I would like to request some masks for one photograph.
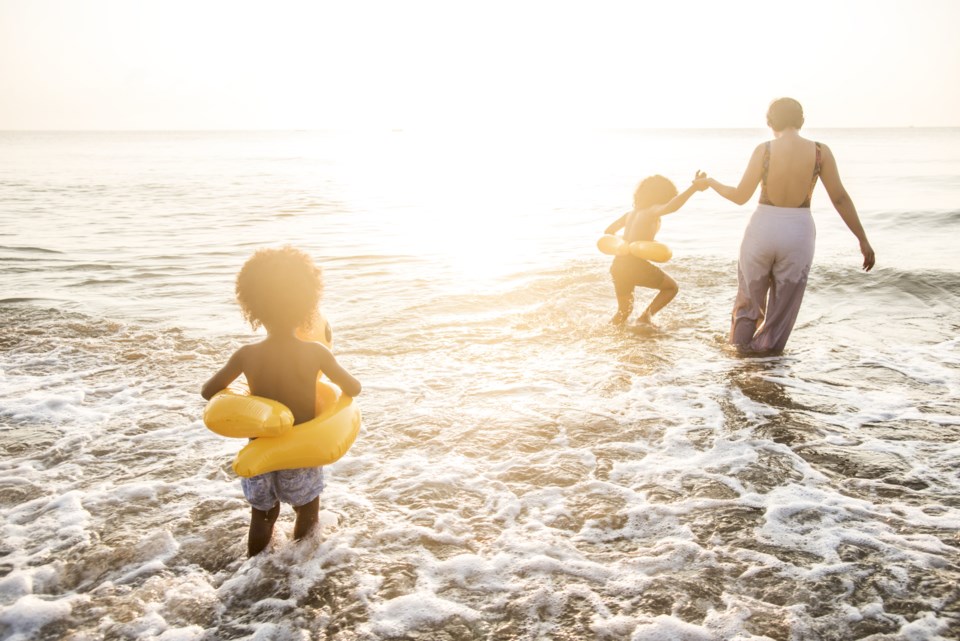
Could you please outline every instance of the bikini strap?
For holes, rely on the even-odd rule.
[[[770,159],[770,141],[765,142],[762,163],[762,170],[761,181],[763,185],[766,185],[769,167]]]
[[[815,141],[816,153],[815,166],[813,172],[810,188],[806,200],[799,206],[804,207],[810,207],[813,193],[819,176],[821,172],[822,156],[821,143]]]
[[[770,141],[767,141],[764,146],[764,149],[762,161],[762,167],[760,191],[759,203],[770,205],[772,204],[767,195],[767,177],[769,168],[770,156]]]

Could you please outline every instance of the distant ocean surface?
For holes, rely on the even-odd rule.
[[[740,208],[707,191],[664,220],[659,238],[674,250],[666,269],[680,285],[680,295],[656,318],[662,331],[642,336],[608,325],[616,306],[606,258],[594,246],[606,226],[628,209],[638,180],[660,172],[684,188],[698,168],[734,184],[766,130],[567,131],[561,133],[421,132],[52,133],[0,132],[0,638],[11,641],[403,639],[710,640],[934,640],[960,637],[960,129],[810,130],[805,134],[830,145],[877,254],[877,269],[863,274],[857,244],[818,185],[813,201],[818,250],[797,327],[782,357],[738,358],[724,345],[736,286],[736,250],[756,200]],[[351,452],[327,469],[319,533],[303,543],[292,542],[293,512],[284,506],[269,553],[245,560],[248,508],[229,462],[242,443],[217,436],[202,426],[199,387],[243,343],[256,340],[233,301],[234,275],[256,248],[290,243],[310,253],[325,271],[324,303],[338,359],[363,382],[364,428]]]

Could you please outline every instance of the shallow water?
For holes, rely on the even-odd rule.
[[[607,324],[615,307],[606,258],[593,249],[600,232],[627,207],[636,179],[657,171],[681,182],[699,167],[733,183],[762,131],[597,132],[549,136],[291,133],[177,134],[0,134],[0,515],[0,637],[11,639],[791,639],[947,639],[960,637],[960,278],[954,241],[960,228],[960,131],[954,130],[813,131],[833,148],[878,254],[878,269],[860,274],[855,243],[818,189],[813,200],[819,246],[800,320],[783,357],[742,359],[724,345],[735,285],[735,251],[750,211],[702,193],[664,223],[660,237],[675,250],[667,269],[682,286],[655,333],[617,332]],[[364,428],[354,449],[328,469],[320,533],[304,543],[291,542],[292,511],[285,507],[268,554],[244,560],[248,508],[228,463],[240,445],[204,429],[199,386],[250,334],[231,298],[234,273],[256,247],[284,242],[305,248],[323,265],[337,358],[363,381]]]

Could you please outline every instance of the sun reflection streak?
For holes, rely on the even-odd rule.
[[[543,144],[554,144],[544,137],[506,132],[465,134],[434,131],[388,131],[343,134],[342,177],[346,184],[350,205],[372,216],[398,252],[419,256],[437,256],[462,278],[476,282],[498,277],[528,264],[540,249],[539,240],[557,202],[557,181],[562,182],[562,167],[524,161],[534,149],[540,150]]]

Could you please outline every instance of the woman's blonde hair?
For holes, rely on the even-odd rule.
[[[775,132],[779,132],[788,127],[792,127],[800,130],[804,123],[803,108],[799,102],[792,98],[785,97],[774,100],[769,106],[766,117],[768,126]]]
[[[289,245],[275,249],[261,249],[245,262],[236,279],[236,295],[244,317],[255,330],[262,325],[270,329],[297,329],[310,327],[318,316],[318,307],[323,287],[321,271],[307,254]]]
[[[634,209],[638,210],[660,204],[664,204],[668,202],[678,194],[676,186],[668,179],[661,175],[653,175],[642,180],[637,187],[634,194]]]

